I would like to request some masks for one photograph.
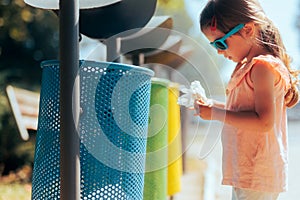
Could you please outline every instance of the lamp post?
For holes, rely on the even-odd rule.
[[[79,115],[79,79],[76,78],[78,74],[79,64],[79,28],[78,24],[79,18],[79,0],[61,0],[59,4],[60,8],[59,20],[60,36],[60,56],[59,54],[60,62],[60,179],[60,198],[63,200],[80,200],[80,167],[79,144],[79,135],[77,131],[77,126]]]

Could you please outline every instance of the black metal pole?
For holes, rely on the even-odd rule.
[[[60,179],[60,200],[80,200],[80,170],[79,147],[79,135],[77,131],[77,127],[79,115],[79,81],[77,78],[79,66],[79,29],[78,24],[79,14],[79,0],[60,0],[59,29],[60,27]]]

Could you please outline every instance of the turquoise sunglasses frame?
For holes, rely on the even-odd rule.
[[[212,42],[210,42],[211,45],[218,50],[218,49],[222,50],[226,50],[228,47],[228,46],[225,41],[226,39],[236,33],[240,30],[246,25],[244,24],[240,24],[238,25],[231,30],[225,35],[221,38],[219,38]]]

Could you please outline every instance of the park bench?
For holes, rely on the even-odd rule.
[[[40,97],[39,93],[24,89],[16,87],[11,85],[7,85],[6,90],[6,92],[12,112],[18,128],[21,138],[25,141],[29,139],[29,130],[33,130],[36,131],[37,129],[38,120],[39,102]]]

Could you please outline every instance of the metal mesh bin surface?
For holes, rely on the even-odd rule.
[[[79,70],[80,84],[80,115],[79,122],[80,144],[80,175],[81,199],[86,200],[110,199],[127,200],[138,200],[143,198],[144,174],[150,97],[152,70],[122,64],[101,62],[81,61]],[[59,89],[59,61],[47,61],[42,63],[43,71],[39,117],[32,185],[32,199],[37,200],[44,199],[60,199],[60,145],[59,136],[60,132]]]
[[[145,181],[143,196],[143,200],[167,200],[167,177],[168,155],[168,89],[169,81],[165,79],[157,78],[153,78],[152,81],[151,90],[149,124],[147,146],[146,168],[145,178],[144,183]]]

